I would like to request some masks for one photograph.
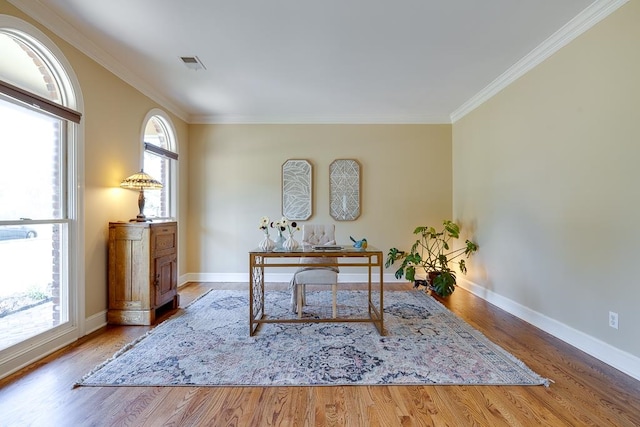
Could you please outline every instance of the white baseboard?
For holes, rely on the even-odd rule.
[[[33,345],[26,347],[24,351],[20,352],[11,358],[7,359],[0,357],[0,378],[3,378],[35,362],[60,349],[71,344],[81,337],[79,328],[72,327],[62,331],[57,335],[38,345]],[[99,329],[107,324],[107,311],[105,310],[85,319],[84,327],[83,331],[85,336]]]
[[[187,283],[192,280],[189,280],[189,274],[184,274],[178,278],[178,288],[182,287],[187,284]]]
[[[85,335],[88,335],[103,327],[107,325],[107,310],[104,310],[91,316],[85,319]]]
[[[481,286],[464,278],[460,277],[457,285],[505,311],[529,323],[563,341],[640,381],[640,358],[610,345],[600,340],[555,320]]]
[[[36,336],[16,345],[18,350],[7,355],[3,355],[0,351],[0,379],[12,374],[25,367],[76,341],[79,338],[78,333],[78,328],[74,326],[67,326],[60,329],[52,335],[43,338]]]

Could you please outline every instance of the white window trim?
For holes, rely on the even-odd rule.
[[[171,134],[174,147],[170,147],[170,149],[179,155],[179,144],[177,135],[174,124],[168,114],[164,111],[158,108],[154,108],[147,113],[142,123],[140,134],[140,169],[142,169],[144,165],[144,152],[145,154],[144,141],[145,131],[147,124],[152,117],[157,116],[161,117],[167,126],[168,130]],[[170,174],[170,183],[171,189],[169,202],[171,218],[178,220],[179,213],[178,210],[179,202],[178,204],[179,195],[178,184],[179,162],[175,161],[173,169]]]
[[[69,125],[67,166],[68,176],[68,191],[69,245],[68,275],[71,306],[68,327],[57,329],[55,334],[49,334],[43,337],[37,337],[15,346],[15,350],[0,358],[0,379],[75,341],[86,333],[85,326],[85,266],[84,233],[84,123],[82,119],[79,125]],[[84,113],[84,104],[79,82],[71,65],[62,52],[49,37],[32,25],[14,16],[0,14],[0,28],[24,36],[45,47],[51,53],[44,55],[49,58],[54,57],[68,79],[73,93],[71,98],[75,101],[67,106]]]

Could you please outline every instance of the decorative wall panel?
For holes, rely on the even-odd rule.
[[[282,166],[282,212],[285,217],[290,220],[306,220],[310,218],[312,214],[312,165],[306,160],[287,160]]]
[[[350,159],[338,159],[330,164],[330,214],[335,220],[343,221],[356,220],[360,215],[360,165],[356,160]]]

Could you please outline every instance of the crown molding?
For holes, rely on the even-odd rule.
[[[451,124],[456,122],[491,98],[519,78],[541,63],[580,35],[584,33],[630,0],[597,0],[552,35],[546,40],[524,57],[508,69],[483,89],[463,104],[451,114],[450,119]]]
[[[50,9],[39,0],[6,0],[57,35],[109,71],[184,121],[188,120],[188,114],[153,88],[142,78],[134,74],[107,52],[96,45],[69,23]]]
[[[296,116],[286,117],[248,116],[190,115],[145,82],[147,81],[134,74],[107,52],[93,43],[78,30],[38,0],[7,0],[12,4],[121,79],[186,122],[197,124],[243,124],[254,123],[323,124],[449,124],[454,123],[488,100],[573,40],[629,1],[630,0],[597,0],[532,51],[458,108],[448,116],[362,116],[308,117]]]
[[[307,116],[225,115],[190,115],[150,86],[107,52],[88,39],[82,33],[45,5],[39,0],[6,0],[40,23],[112,73],[189,124],[450,124],[450,117],[445,115],[439,116],[417,115],[387,116],[383,115],[377,116],[346,115],[342,116]]]
[[[322,116],[304,116],[288,115],[284,116],[242,115],[191,115],[189,118],[189,123],[194,124],[450,124],[450,118],[445,115],[440,116],[416,115],[389,116],[383,115],[372,115],[368,116],[358,115]]]

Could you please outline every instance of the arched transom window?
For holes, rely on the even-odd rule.
[[[147,116],[144,126],[143,142],[144,146],[144,171],[163,184],[163,188],[158,191],[146,191],[145,196],[146,201],[144,214],[148,217],[163,218],[176,218],[177,214],[177,166],[178,156],[174,129],[168,116],[160,110],[153,110]]]

